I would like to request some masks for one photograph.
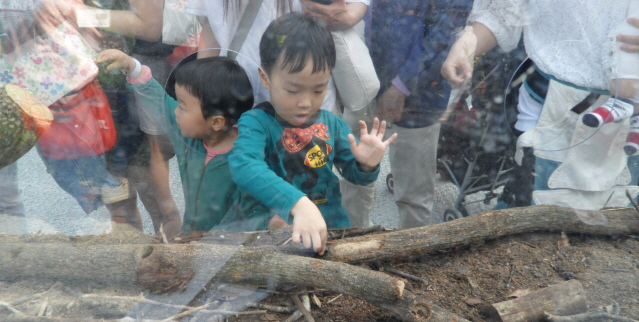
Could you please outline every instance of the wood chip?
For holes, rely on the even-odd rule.
[[[475,306],[483,303],[483,301],[477,298],[464,297],[462,300],[468,305],[471,306]]]
[[[168,245],[168,240],[167,240],[163,227],[163,223],[161,223],[159,230],[159,232],[161,236],[163,243],[167,243]]]
[[[557,243],[559,249],[570,246],[569,240],[566,234],[562,230],[561,234],[561,238]]]
[[[42,317],[44,314],[48,304],[48,297],[46,297],[40,308],[39,312],[37,316],[40,317]]]
[[[313,295],[312,293],[311,298],[313,302],[317,307],[321,308],[321,302],[319,298],[314,294]]]
[[[507,295],[507,298],[514,299],[514,298],[518,298],[529,293],[530,293],[530,289],[518,289]]]

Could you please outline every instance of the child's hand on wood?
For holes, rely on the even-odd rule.
[[[270,230],[276,230],[284,228],[291,228],[292,230],[292,225],[288,225],[280,216],[276,214],[268,221],[267,229]]]
[[[324,219],[321,213],[315,204],[311,200],[306,197],[302,197],[293,207],[291,210],[291,215],[294,216],[293,223],[293,228],[292,241],[298,244],[302,242],[305,248],[311,248],[312,245],[313,250],[321,255],[323,255],[325,251],[325,247],[327,240],[327,227]]]
[[[116,49],[108,49],[99,53],[95,63],[99,63],[112,62],[106,67],[109,71],[117,69],[122,70],[129,74],[133,72],[136,66],[135,60],[133,58],[121,51]]]
[[[380,126],[379,118],[374,118],[373,127],[369,135],[366,124],[363,120],[359,122],[361,131],[359,144],[358,145],[353,133],[348,135],[352,153],[356,160],[360,163],[361,169],[364,172],[372,172],[379,165],[387,147],[392,143],[397,136],[395,132],[390,138],[385,141],[383,139],[386,128],[386,122],[382,121]]]

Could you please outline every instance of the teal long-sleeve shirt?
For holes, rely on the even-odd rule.
[[[177,126],[175,111],[178,104],[173,98],[166,94],[163,87],[152,78],[150,81],[142,84],[128,85],[134,92],[138,102],[155,120],[159,124],[163,125],[174,147],[179,166],[185,201],[185,212],[182,230],[186,232],[193,231],[203,231],[212,229],[239,230],[261,230],[267,228],[267,223],[271,216],[266,208],[257,200],[237,187],[231,177],[228,160],[229,152],[218,155],[205,165],[206,150],[201,139],[185,138],[180,132]]]
[[[370,173],[362,172],[350,149],[348,136],[351,132],[345,122],[337,115],[321,110],[314,114],[302,127],[294,127],[277,117],[271,104],[265,101],[254,109],[243,114],[239,121],[239,135],[229,160],[232,177],[238,185],[260,201],[274,213],[279,214],[286,222],[293,223],[289,214],[294,204],[305,195],[315,203],[324,217],[328,228],[341,228],[350,226],[348,215],[342,205],[338,178],[333,171],[334,164],[345,179],[355,184],[366,185],[376,180],[380,169]]]

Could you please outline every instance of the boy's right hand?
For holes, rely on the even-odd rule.
[[[133,72],[136,66],[135,60],[133,58],[121,51],[116,49],[108,49],[99,53],[95,63],[111,62],[106,69],[110,71],[116,69],[122,70],[129,74]]]
[[[323,255],[325,251],[325,247],[327,240],[327,227],[324,219],[321,213],[315,204],[307,197],[303,197],[295,204],[291,210],[291,215],[294,217],[293,222],[293,228],[292,241],[299,244],[301,241],[305,247],[310,249],[312,245],[313,250],[321,255]]]

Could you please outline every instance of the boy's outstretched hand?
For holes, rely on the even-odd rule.
[[[116,49],[108,49],[99,53],[95,63],[99,63],[112,62],[107,66],[107,70],[122,70],[129,74],[135,69],[136,65],[135,61],[133,58],[121,51]]]
[[[353,133],[348,135],[352,153],[355,158],[359,163],[363,172],[372,172],[379,165],[387,147],[392,143],[397,136],[397,132],[385,141],[383,141],[386,128],[386,122],[382,121],[380,126],[379,118],[374,118],[373,127],[369,134],[365,122],[360,120],[359,124],[361,131],[359,144],[358,145]]]
[[[321,213],[315,204],[307,197],[303,197],[291,208],[291,213],[294,217],[293,222],[293,228],[292,241],[298,244],[302,242],[305,248],[311,248],[312,245],[313,250],[321,255],[323,255],[325,251],[325,247],[327,240],[327,227],[324,219]]]

